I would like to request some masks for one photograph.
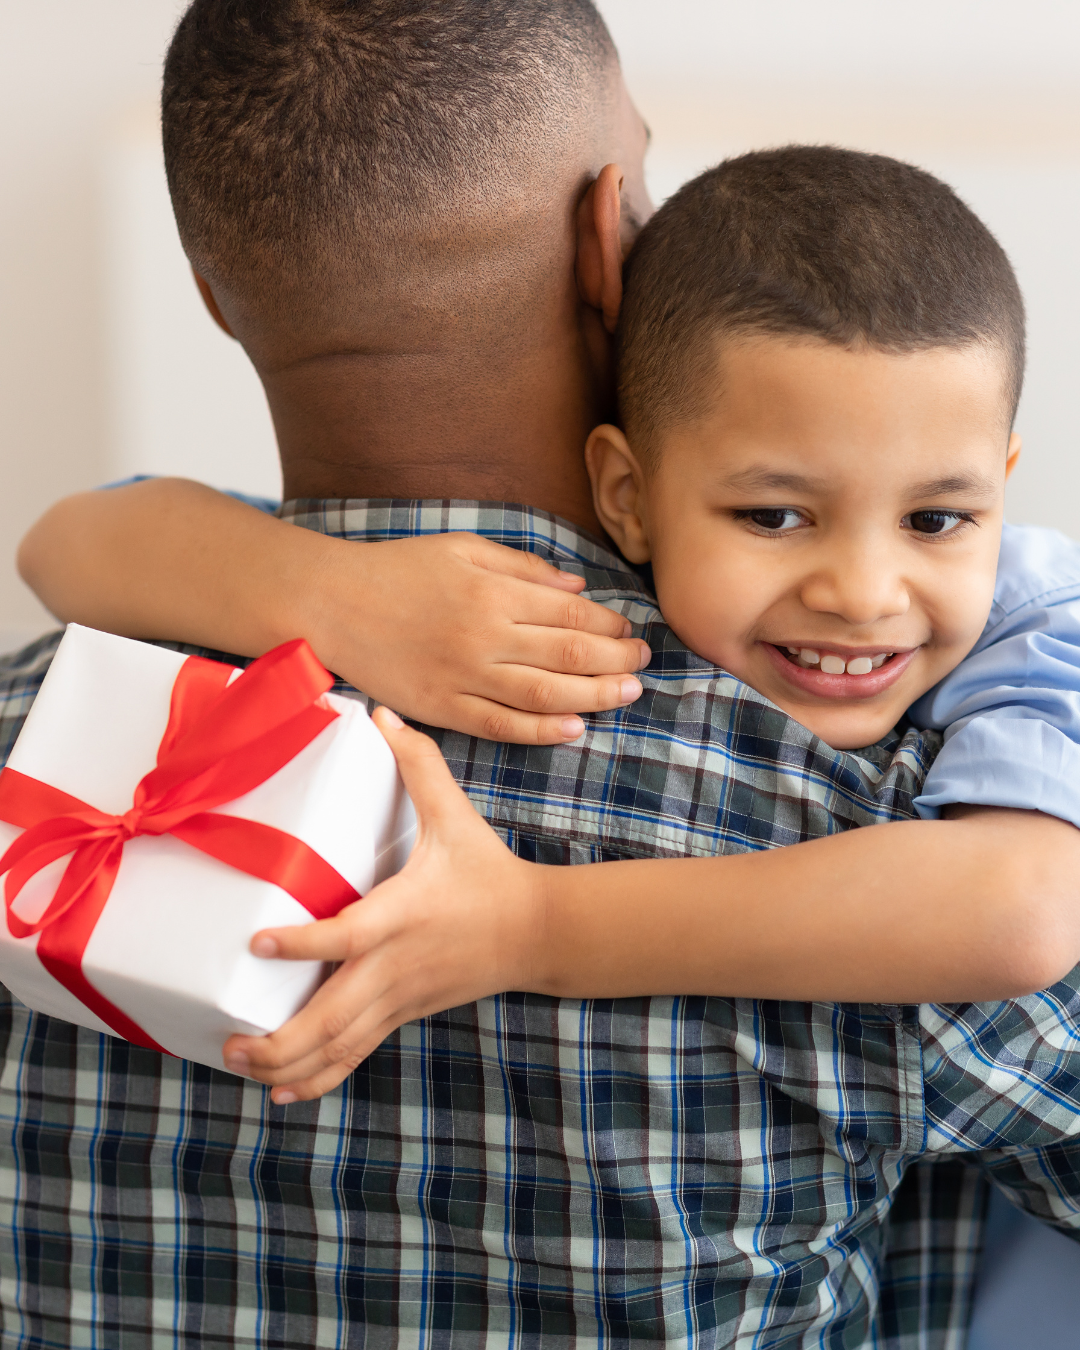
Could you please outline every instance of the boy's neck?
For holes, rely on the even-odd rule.
[[[263,376],[279,442],[286,498],[450,498],[516,502],[548,511],[602,536],[583,459],[583,446],[591,427],[611,414],[599,389],[576,336],[520,363],[437,353],[399,357],[347,355],[326,357]]]

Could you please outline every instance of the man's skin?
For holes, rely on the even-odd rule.
[[[614,108],[598,144],[573,161],[552,167],[557,181],[540,185],[529,208],[502,222],[500,231],[463,247],[465,267],[481,254],[489,274],[496,249],[499,267],[512,275],[539,248],[547,255],[548,292],[532,295],[526,341],[500,342],[495,364],[488,344],[471,341],[475,331],[459,315],[461,295],[449,285],[444,312],[412,311],[407,293],[389,297],[376,325],[319,338],[272,331],[245,311],[241,301],[197,274],[196,281],[210,312],[223,329],[243,343],[263,382],[275,425],[283,470],[285,498],[457,498],[515,502],[546,510],[602,536],[581,451],[591,429],[612,413],[611,337],[622,295],[621,267],[636,231],[653,211],[643,175],[649,133],[631,99],[616,63],[608,73],[614,87],[603,103]]]

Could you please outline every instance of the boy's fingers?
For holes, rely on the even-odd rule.
[[[362,921],[350,913],[360,902],[355,902],[340,915],[311,923],[259,931],[252,940],[250,949],[254,955],[265,958],[338,962],[355,958],[371,945],[371,937],[362,931]]]
[[[632,631],[629,621],[622,615],[581,595],[566,594],[552,588],[511,586],[501,592],[501,612],[515,622],[532,626],[568,629],[575,633],[591,633],[599,636],[619,639],[630,638]]]
[[[485,569],[516,577],[520,579],[566,591],[578,592],[586,586],[585,579],[561,570],[533,553],[507,547],[488,540],[477,539],[474,561]]]
[[[473,809],[451,773],[439,748],[431,738],[409,727],[389,709],[380,706],[373,713],[373,720],[394,753],[401,778],[422,822],[449,810],[467,808],[471,813]]]
[[[271,1088],[271,1099],[275,1105],[286,1106],[301,1101],[313,1101],[338,1087],[354,1070],[347,1066],[336,1066],[335,1068],[302,1081]]]
[[[233,1036],[224,1044],[225,1065],[233,1071],[269,1084],[280,1084],[305,1078],[352,1058],[358,1063],[375,1043],[371,1041],[371,1025],[383,1019],[372,1008],[371,973],[360,963],[338,970],[316,992],[306,1005],[273,1034],[260,1037]]]
[[[639,638],[615,639],[598,635],[572,632],[562,629],[519,624],[511,632],[508,639],[501,644],[500,658],[502,662],[560,674],[587,676],[619,675],[643,670],[652,660],[651,648]]]
[[[576,739],[585,732],[585,724],[581,717],[574,714],[539,715],[518,710],[490,700],[472,696],[463,696],[455,702],[453,726],[468,735],[511,744],[537,745],[560,744]]]
[[[491,672],[489,678],[491,700],[514,710],[545,715],[589,714],[619,708],[635,702],[644,691],[640,681],[635,675],[603,676],[589,677],[553,674],[525,666],[504,666]]]

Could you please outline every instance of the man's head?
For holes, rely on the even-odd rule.
[[[611,37],[590,0],[194,0],[178,27],[166,60],[162,107],[166,166],[180,234],[213,312],[244,344],[265,382],[287,464],[306,454],[321,465],[387,464],[403,440],[415,464],[422,427],[459,464],[469,453],[464,431],[470,426],[478,462],[492,463],[496,407],[507,442],[505,390],[514,390],[522,363],[554,383],[553,398],[586,411],[606,377],[602,316],[614,327],[621,253],[650,209],[643,178],[644,127],[626,95]],[[301,489],[327,495],[340,485],[308,478]],[[585,268],[574,272],[584,213]],[[348,444],[349,427],[363,430],[364,445]],[[589,189],[606,165],[617,164],[597,190]],[[558,381],[580,385],[568,399]],[[365,487],[347,474],[349,491]]]
[[[652,560],[661,608],[684,641],[758,689],[837,747],[854,748],[878,740],[914,700],[960,661],[979,636],[992,600],[1006,474],[1020,446],[1011,429],[1023,375],[1024,308],[1010,264],[991,234],[943,183],[918,170],[885,158],[822,147],[794,147],[735,159],[686,186],[646,227],[630,260],[619,337],[619,389],[625,429],[598,427],[587,448],[598,514],[631,560]]]

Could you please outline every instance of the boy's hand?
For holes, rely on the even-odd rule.
[[[494,740],[554,745],[575,739],[585,731],[580,715],[620,707],[640,697],[641,685],[632,673],[647,665],[652,654],[623,617],[578,595],[585,583],[537,557],[469,534],[459,533],[372,544],[334,543],[333,549],[312,554],[313,571],[302,583],[303,611],[295,619],[325,665],[356,687],[414,720]]]
[[[224,1047],[226,1066],[273,1087],[276,1104],[316,1098],[340,1084],[388,1035],[404,1023],[511,988],[535,987],[534,959],[543,946],[544,916],[543,869],[517,859],[483,820],[454,781],[438,749],[429,738],[404,726],[387,708],[379,708],[374,718],[394,751],[404,781],[418,811],[418,841],[404,869],[332,919],[258,933],[250,946],[256,955],[342,963],[300,1012],[271,1036],[233,1036]]]

